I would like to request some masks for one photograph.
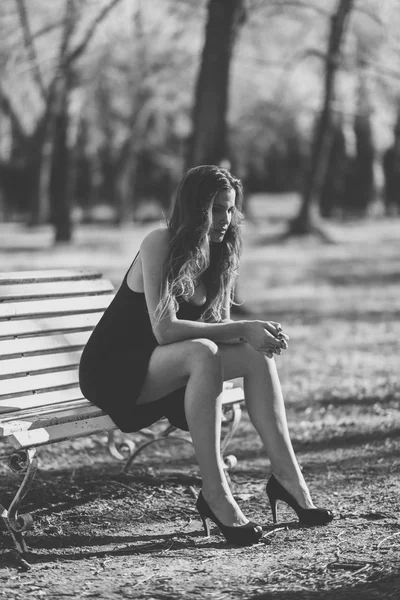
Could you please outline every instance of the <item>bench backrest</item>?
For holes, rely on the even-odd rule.
[[[78,368],[81,352],[92,330],[113,298],[113,285],[98,273],[90,273],[78,270],[51,270],[47,271],[12,272],[0,274],[0,418],[16,411],[37,409],[43,411],[47,405],[62,403],[67,409],[68,403],[79,401],[85,403],[78,384]]]

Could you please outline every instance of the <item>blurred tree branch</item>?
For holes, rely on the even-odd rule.
[[[107,16],[110,12],[121,0],[112,0],[109,4],[105,6],[93,20],[87,29],[80,44],[78,44],[74,50],[67,56],[65,60],[69,64],[73,62],[80,57],[87,47],[95,34],[98,27],[101,23]]]
[[[378,72],[380,76],[392,78],[397,79],[395,80],[400,80],[400,70],[396,70],[384,64],[368,59],[364,59],[365,65],[371,67],[374,71]]]
[[[67,241],[71,238],[70,206],[69,206],[67,178],[68,153],[67,144],[68,110],[69,94],[72,83],[71,67],[76,60],[80,58],[87,48],[98,28],[110,12],[122,0],[112,0],[99,11],[87,28],[76,48],[70,49],[72,34],[76,25],[77,11],[76,0],[66,0],[64,17],[54,25],[49,24],[38,32],[42,35],[61,25],[63,27],[55,72],[46,88],[42,78],[26,7],[24,0],[16,0],[20,22],[33,73],[33,79],[39,89],[44,105],[44,109],[36,124],[35,130],[27,147],[27,155],[34,173],[31,195],[32,203],[31,226],[48,220],[49,200],[44,183],[49,180],[52,218],[56,225],[56,240]],[[45,151],[45,142],[49,138],[52,144]]]
[[[115,6],[121,2],[121,0],[111,0],[107,5],[102,8],[87,28],[80,43],[72,50],[66,54],[65,49],[69,44],[69,36],[68,29],[70,25],[66,22],[65,18],[53,24],[49,24],[32,34],[28,15],[26,9],[25,0],[15,0],[17,5],[21,26],[23,33],[25,46],[28,52],[29,57],[34,77],[43,98],[46,103],[51,96],[51,89],[58,74],[61,59],[65,66],[73,63],[83,54],[96,32],[98,27],[104,20]],[[63,26],[63,36],[60,48],[58,66],[56,72],[47,90],[44,84],[34,43],[34,39],[46,34],[61,26]]]
[[[265,9],[269,11],[268,16],[272,14],[282,14],[283,10],[289,7],[309,10],[326,17],[330,17],[331,13],[330,9],[321,5],[323,3],[312,3],[307,0],[276,0],[265,2],[265,0],[254,0],[250,5],[250,10],[257,9]],[[377,13],[370,10],[360,2],[353,7],[354,12],[358,12],[367,16],[381,26],[384,25],[383,21]]]
[[[27,137],[23,127],[22,126],[19,118],[13,107],[9,98],[4,91],[0,83],[0,109],[5,115],[9,117],[13,131],[13,133],[16,137],[16,142],[25,142]]]
[[[32,39],[35,40],[54,31],[54,30],[58,29],[63,26],[63,22],[64,21],[60,20],[59,21],[52,23],[50,23],[42,27],[36,31],[32,34]]]
[[[325,8],[319,4],[315,4],[311,3],[307,0],[277,0],[265,2],[265,0],[260,0],[254,1],[250,5],[249,9],[253,12],[253,9],[265,9],[272,12],[274,14],[281,14],[282,10],[288,7],[306,9],[311,10],[324,16],[330,16],[330,12],[328,8]]]
[[[16,0],[16,4],[21,25],[25,47],[27,51],[33,74],[35,80],[41,93],[43,99],[46,100],[46,89],[42,77],[35,46],[30,27],[30,25],[24,0]]]

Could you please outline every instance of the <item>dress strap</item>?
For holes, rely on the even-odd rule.
[[[138,251],[132,262],[129,267],[125,274],[123,281],[124,282],[126,282],[127,277],[130,270],[132,268],[136,261],[139,255],[139,252],[141,251]]]

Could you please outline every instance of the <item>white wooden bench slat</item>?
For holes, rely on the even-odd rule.
[[[31,374],[37,371],[52,370],[79,365],[81,354],[81,350],[78,350],[40,356],[21,357],[7,360],[0,360],[0,378],[12,378],[18,375]],[[0,380],[0,390],[1,388],[1,379]]]
[[[87,407],[95,406],[81,395],[81,399],[73,399],[69,401],[61,402],[52,404],[48,402],[48,405],[44,406],[39,405],[34,407],[17,411],[13,411],[8,414],[2,415],[0,425],[2,427],[5,423],[23,421],[39,416],[46,415],[46,416],[58,413],[73,408],[79,409],[83,407]]]
[[[44,407],[59,403],[59,404],[70,401],[81,400],[83,397],[82,393],[78,385],[74,387],[49,391],[36,394],[30,394],[3,399],[0,402],[0,415],[7,415],[7,419],[10,413],[36,408]],[[3,420],[4,416],[0,419]]]
[[[0,322],[0,338],[20,336],[23,335],[35,335],[43,333],[51,333],[74,330],[82,329],[86,328],[91,330],[98,322],[104,312],[100,311],[99,312],[73,315],[45,317],[33,319],[19,319]]]
[[[1,420],[1,424],[21,419],[24,420],[37,416],[53,414],[76,407],[77,408],[93,406],[86,398],[81,395],[80,399],[73,399],[55,403],[48,402],[48,405],[39,405],[17,411],[13,411],[8,414],[2,415]]]
[[[239,387],[231,387],[224,389],[224,390],[222,398],[222,404],[224,405],[231,404],[235,402],[244,400],[244,393],[243,388]]]
[[[44,428],[72,421],[77,421],[104,415],[102,410],[87,401],[83,401],[81,406],[76,406],[76,402],[71,407],[71,403],[65,408],[59,406],[57,410],[53,406],[53,411],[49,411],[42,413],[33,414],[25,417],[21,416],[16,420],[3,421],[0,425],[0,434],[5,437],[16,433],[20,431],[32,431],[39,428]]]
[[[91,403],[84,398],[80,390],[79,385],[77,387],[16,397],[5,399],[0,402],[0,414],[2,414],[0,425],[16,418],[27,419],[34,415],[39,411],[44,414],[68,408],[72,405],[79,407],[83,404],[91,407]],[[228,405],[243,400],[244,396],[242,388],[238,387],[232,388],[226,386],[222,398],[222,405]]]
[[[11,301],[23,298],[38,298],[64,297],[76,295],[101,293],[106,291],[110,292],[114,291],[111,283],[104,279],[91,280],[61,281],[56,283],[52,282],[29,283],[22,285],[13,284],[11,285],[0,285],[0,301],[4,300]]]
[[[22,448],[39,446],[83,436],[93,435],[92,434],[115,429],[115,425],[109,416],[104,415],[98,417],[65,423],[58,425],[51,426],[47,428],[42,428],[29,431],[18,432],[8,437],[12,444],[17,448]]]
[[[33,416],[29,419],[14,421],[9,421],[3,424],[5,435],[9,436],[15,447],[19,448],[47,444],[80,436],[116,428],[112,420],[99,409],[87,401],[87,405],[70,410],[58,411],[53,414],[49,413]],[[224,404],[231,404],[243,398],[243,390],[239,388],[232,388],[224,392]],[[71,422],[71,417],[75,418]]]
[[[76,401],[54,404],[47,407],[40,406],[35,409],[21,411],[16,419],[15,414],[7,418],[3,417],[0,426],[0,434],[4,436],[11,435],[18,431],[24,431],[42,427],[46,427],[70,421],[72,416],[76,420],[87,418],[104,413],[98,408],[82,397],[81,401]],[[234,393],[232,390],[225,390],[223,397],[223,404],[227,405],[237,401],[243,399],[243,393],[239,394],[240,389],[236,388]]]
[[[69,385],[78,384],[78,369],[73,369],[66,371],[62,371],[37,375],[31,375],[10,379],[5,379],[0,382],[0,407],[4,400],[7,406],[8,399],[3,397],[9,395],[22,393],[22,392],[43,390],[51,388],[60,388]]]
[[[50,351],[56,351],[73,347],[83,347],[92,332],[88,330],[78,332],[57,334],[47,336],[19,338],[12,339],[0,340],[0,356],[5,360],[9,360],[4,357],[10,357],[14,355],[18,355],[31,353],[42,353]],[[44,355],[43,361],[47,360]]]
[[[101,272],[87,271],[83,269],[50,269],[48,270],[30,271],[0,272],[0,283],[12,284],[13,283],[20,283],[44,281],[57,281],[91,279],[97,279],[102,277]]]
[[[21,317],[28,316],[58,314],[70,314],[88,312],[92,312],[107,308],[115,295],[106,293],[98,296],[89,296],[74,298],[64,298],[49,300],[23,301],[12,303],[0,303],[0,318]]]

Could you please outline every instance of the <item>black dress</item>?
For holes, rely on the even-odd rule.
[[[156,401],[145,404],[136,404],[146,375],[151,354],[158,345],[152,329],[144,293],[135,292],[130,289],[127,283],[127,272],[118,291],[93,331],[82,353],[79,371],[79,380],[81,389],[84,396],[107,413],[122,432],[133,432],[149,426],[163,417],[167,417],[170,423],[184,430],[188,430],[184,407],[184,399],[185,387],[180,388]],[[178,319],[199,320],[205,306],[197,306],[187,302],[180,302],[177,314]]]

